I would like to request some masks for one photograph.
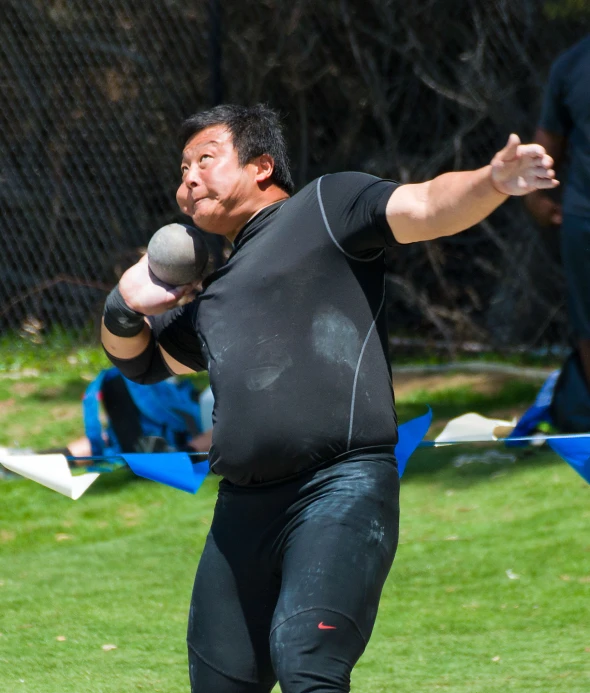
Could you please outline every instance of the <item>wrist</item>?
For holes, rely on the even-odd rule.
[[[511,196],[511,194],[502,189],[501,182],[497,180],[495,174],[494,176],[496,170],[493,164],[489,164],[486,168],[488,169],[488,180],[490,185],[496,193],[503,196],[505,199]]]
[[[117,284],[106,299],[103,315],[104,324],[108,331],[116,336],[124,338],[129,338],[134,337],[141,333],[145,324],[144,315],[136,311],[127,304],[123,297]]]

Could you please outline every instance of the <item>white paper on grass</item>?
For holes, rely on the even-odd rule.
[[[505,436],[508,432],[506,429],[513,429],[515,425],[514,421],[511,422],[502,420],[486,418],[476,413],[468,413],[453,419],[449,421],[441,433],[435,439],[435,443],[443,443],[449,441],[468,441],[472,440],[483,441],[493,441]],[[496,429],[505,429],[499,431]]]
[[[73,476],[69,467],[65,456],[61,454],[25,455],[13,455],[1,455],[0,462],[3,466],[13,472],[43,485],[74,500],[78,499],[98,477],[100,473],[89,473]]]

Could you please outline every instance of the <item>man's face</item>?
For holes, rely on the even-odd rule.
[[[181,165],[182,181],[176,196],[180,209],[191,218],[196,226],[211,233],[232,237],[253,212],[249,211],[249,201],[257,189],[255,176],[256,166],[249,164],[243,167],[239,165],[237,152],[234,148],[231,135],[225,126],[212,126],[197,133],[185,144]]]

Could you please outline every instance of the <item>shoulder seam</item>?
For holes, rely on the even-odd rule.
[[[337,248],[347,257],[353,260],[361,262],[372,262],[385,252],[383,249],[378,251],[375,255],[368,258],[359,258],[347,252],[338,242],[333,233],[328,220],[323,203],[321,192],[321,182],[324,176],[322,176],[317,180],[316,189],[317,197],[324,224],[331,239]]]

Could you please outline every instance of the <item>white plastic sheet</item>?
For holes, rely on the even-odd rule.
[[[487,418],[476,413],[468,413],[449,421],[441,433],[435,439],[435,443],[443,443],[451,441],[493,441],[506,436],[508,432],[514,428],[515,422]]]
[[[0,455],[0,463],[7,469],[19,475],[41,484],[74,500],[80,498],[88,488],[98,477],[100,473],[86,473],[79,475],[72,475],[65,456],[61,454],[49,454],[39,455],[35,454],[21,455]]]

